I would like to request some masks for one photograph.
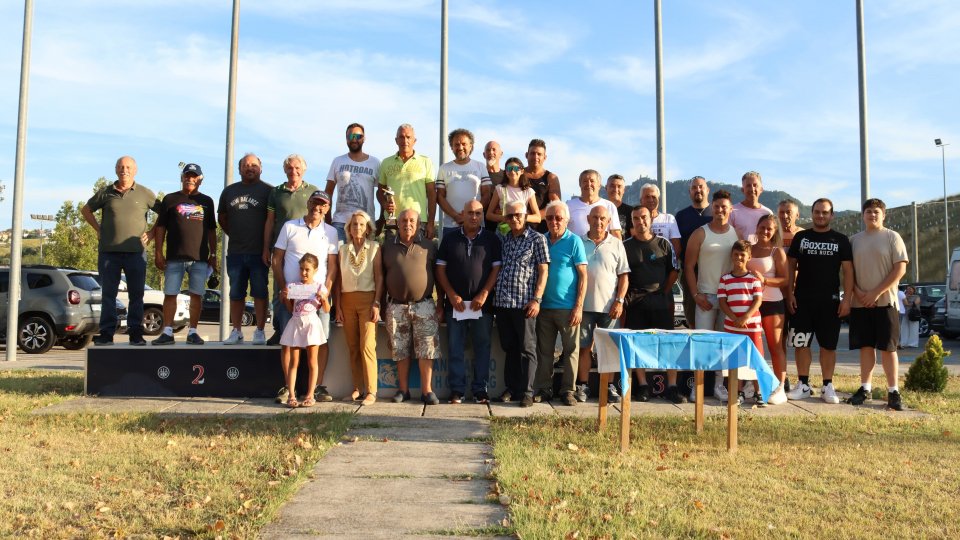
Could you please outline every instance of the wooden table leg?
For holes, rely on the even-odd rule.
[[[630,440],[630,408],[632,389],[632,370],[627,369],[626,374],[629,380],[621,382],[623,389],[623,395],[621,403],[621,453],[628,451]]]
[[[599,384],[600,388],[599,393],[598,432],[601,431],[606,427],[607,417],[608,394],[606,390],[610,380],[610,373],[599,373]]]
[[[728,369],[728,430],[727,445],[729,453],[737,451],[737,442],[738,402],[737,397],[739,392],[738,387],[738,368]]]
[[[704,394],[704,371],[698,370],[694,372],[695,390],[695,425],[697,435],[702,434],[704,426],[704,410],[703,406]]]

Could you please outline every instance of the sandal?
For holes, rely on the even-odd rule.
[[[368,393],[361,403],[362,406],[368,406],[374,404],[376,401],[376,395],[372,393]]]
[[[351,395],[344,397],[343,400],[345,402],[353,402],[360,401],[362,395],[358,390],[354,390]]]
[[[300,403],[300,407],[311,407],[315,405],[316,403],[315,399],[311,396],[308,396]]]
[[[300,406],[300,405],[295,397],[290,397],[287,402],[288,409],[289,408],[296,408]]]

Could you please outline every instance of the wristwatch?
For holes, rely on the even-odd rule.
[[[531,299],[539,304],[542,303],[542,297],[534,297],[535,298]]]
[[[623,304],[625,301],[626,300],[622,297],[618,297],[614,300],[618,303]]]

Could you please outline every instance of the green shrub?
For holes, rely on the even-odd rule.
[[[946,386],[949,372],[943,363],[943,358],[950,355],[950,351],[944,351],[942,343],[939,336],[933,335],[927,341],[924,352],[916,358],[907,373],[905,383],[905,388],[912,391],[942,392]]]

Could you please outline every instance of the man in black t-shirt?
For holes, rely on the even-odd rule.
[[[545,218],[546,207],[552,200],[561,200],[561,193],[559,180],[557,175],[544,168],[544,164],[547,157],[545,140],[539,139],[531,139],[525,156],[528,164],[523,172],[535,193],[537,202],[542,218]],[[547,234],[546,219],[544,219],[535,227],[538,232]]]
[[[800,382],[787,394],[790,400],[810,398],[809,371],[812,360],[811,344],[815,335],[820,348],[820,362],[823,379],[821,398],[828,403],[840,403],[832,384],[841,319],[849,314],[854,282],[851,245],[848,237],[830,228],[833,215],[833,204],[829,199],[821,198],[813,203],[813,227],[796,233],[788,252],[788,276],[787,307],[791,314],[787,342],[794,347],[798,374]],[[843,298],[840,294],[840,269],[843,273]]]
[[[625,180],[623,176],[618,174],[612,174],[608,179],[606,186],[606,194],[609,201],[613,202],[617,209],[617,213],[621,227],[621,237],[625,239],[631,235],[632,227],[632,221],[631,214],[634,207],[623,202],[623,198],[625,191]]]
[[[171,345],[175,342],[171,325],[175,312],[177,299],[185,274],[189,275],[190,310],[188,335],[185,342],[192,345],[201,345],[205,342],[196,332],[209,268],[217,269],[216,250],[216,218],[212,199],[198,191],[203,178],[200,166],[192,163],[185,166],[181,175],[182,190],[166,195],[162,201],[155,229],[155,265],[164,272],[164,302],[163,309],[164,329],[160,336],[152,341],[153,345]]]

